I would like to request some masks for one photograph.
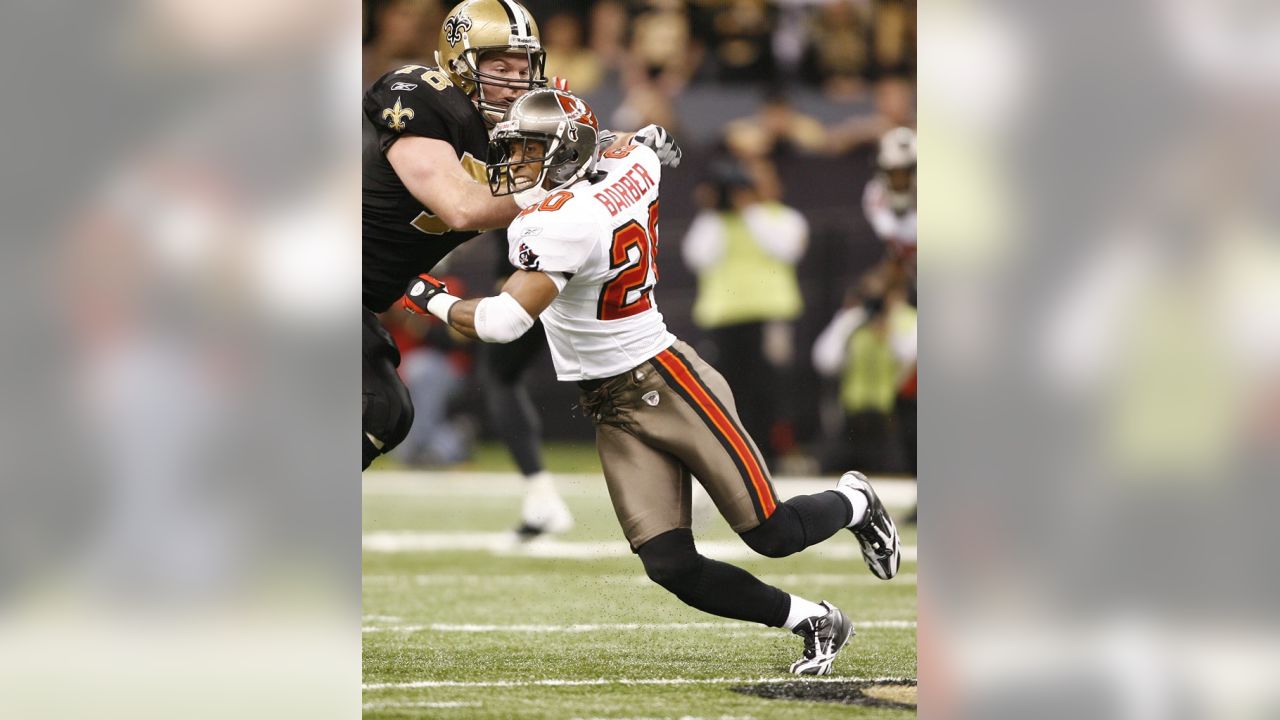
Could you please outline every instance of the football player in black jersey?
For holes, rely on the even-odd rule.
[[[514,0],[467,0],[450,11],[442,25],[434,67],[409,65],[385,74],[370,87],[363,99],[363,314],[362,420],[363,468],[367,468],[375,457],[394,448],[406,435],[414,414],[407,390],[396,374],[400,352],[374,314],[388,310],[416,274],[430,271],[446,254],[482,230],[505,227],[520,209],[540,201],[545,193],[540,187],[510,196],[492,197],[484,174],[489,130],[515,98],[534,88],[546,86],[545,59],[536,22],[523,6]],[[674,166],[681,160],[678,147],[661,128],[651,126],[636,133],[634,141],[652,146],[666,164]]]

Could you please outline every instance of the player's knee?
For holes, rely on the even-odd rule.
[[[676,529],[660,535],[641,546],[638,552],[648,577],[659,585],[679,596],[686,595],[694,591],[701,568],[703,558],[697,553],[693,540],[691,531],[686,529]]]
[[[784,506],[779,506],[778,511],[754,529],[741,533],[740,537],[754,551],[769,558],[782,558],[793,554],[804,548],[803,532],[795,518]]]
[[[403,441],[412,425],[414,414],[412,401],[407,388],[391,368],[390,373],[366,385],[362,422],[365,435],[380,453],[387,453]]]

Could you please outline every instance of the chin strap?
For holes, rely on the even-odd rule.
[[[518,207],[523,210],[539,203],[548,195],[549,191],[541,186],[535,186],[512,195]]]

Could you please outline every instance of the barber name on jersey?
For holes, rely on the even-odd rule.
[[[522,269],[547,273],[561,290],[559,295],[542,316],[559,380],[576,380],[609,377],[633,368],[669,346],[675,339],[667,330],[652,293],[658,279],[657,262],[660,163],[655,153],[646,146],[627,146],[603,153],[597,168],[604,177],[550,193],[540,204],[520,214],[508,231],[510,262]]]
[[[657,155],[644,145],[629,145],[604,152],[596,168],[604,176],[594,182],[581,182],[571,187],[551,192],[543,201],[522,211],[509,228],[510,258],[513,265],[527,270],[575,274],[597,268],[609,275],[620,270],[617,262],[608,258],[610,239],[621,229],[635,223],[647,235],[656,235],[656,205],[661,169]],[[603,247],[598,255],[606,260],[603,264],[591,263],[592,267],[584,267],[591,249],[599,245]],[[638,251],[644,256],[656,249],[656,236]],[[652,263],[652,258],[636,258],[636,249],[625,253],[631,259],[626,265],[634,265],[642,259]]]

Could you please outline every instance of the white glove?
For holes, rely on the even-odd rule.
[[[642,128],[635,133],[633,141],[647,146],[654,150],[663,166],[678,167],[682,157],[682,151],[673,137],[662,127],[654,124],[650,124]]]
[[[548,191],[539,185],[513,194],[513,198],[520,209],[523,210],[538,204],[548,195]]]
[[[600,152],[609,148],[616,141],[618,137],[616,133],[610,130],[604,129],[599,132],[596,147],[597,152]]]

